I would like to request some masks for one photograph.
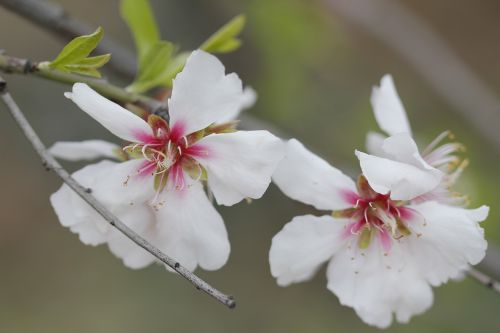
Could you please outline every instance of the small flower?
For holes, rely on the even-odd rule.
[[[408,322],[413,315],[422,313],[431,306],[433,299],[432,286],[437,286],[460,276],[469,266],[479,263],[484,256],[487,245],[479,223],[487,218],[489,208],[485,206],[475,209],[467,209],[436,201],[433,194],[447,176],[431,156],[451,156],[449,150],[437,148],[422,158],[411,136],[406,116],[396,95],[389,77],[384,77],[381,89],[387,98],[381,100],[380,91],[375,90],[373,101],[376,116],[382,128],[392,136],[380,139],[379,152],[373,155],[356,152],[363,172],[355,183],[340,171],[309,151],[299,142],[293,139],[288,142],[285,156],[273,176],[273,180],[280,189],[291,198],[333,213],[321,216],[306,215],[296,217],[274,236],[269,255],[271,272],[281,287],[310,279],[324,262],[328,262],[327,275],[327,288],[339,298],[341,304],[352,307],[364,322],[382,328],[390,326],[394,315],[398,322]]]
[[[443,132],[425,148],[421,154],[412,136],[410,125],[406,113],[395,88],[391,75],[385,75],[381,81],[380,87],[374,87],[371,98],[371,102],[376,120],[380,127],[389,137],[373,132],[368,133],[366,145],[368,151],[371,155],[360,152],[355,152],[361,162],[361,167],[371,186],[381,193],[391,193],[391,197],[395,199],[412,199],[420,201],[431,200],[453,204],[463,204],[467,203],[467,198],[451,191],[451,186],[456,182],[463,170],[468,164],[468,160],[461,158],[458,154],[466,150],[462,144],[454,142],[441,144],[446,138],[453,139],[453,135],[448,131]],[[401,193],[401,188],[405,188],[405,193]]]
[[[223,66],[217,58],[202,51],[195,51],[188,59],[184,69],[174,80],[172,93],[168,103],[170,117],[169,122],[155,115],[149,115],[146,121],[100,95],[84,84],[78,82],[66,96],[71,99],[84,111],[118,137],[128,142],[120,153],[116,145],[96,140],[79,143],[58,143],[50,150],[55,156],[72,159],[116,156],[126,161],[121,163],[103,162],[88,166],[74,175],[115,213],[150,242],[193,271],[198,264],[207,269],[218,269],[225,263],[229,254],[229,243],[222,219],[206,196],[203,186],[205,182],[219,204],[231,206],[245,198],[260,198],[268,187],[273,172],[284,154],[282,141],[266,131],[237,131],[233,120],[242,108],[251,105],[255,97],[253,91],[243,88],[240,80],[235,73],[226,75]],[[135,268],[142,267],[152,261],[151,256],[142,256],[143,250],[123,237],[88,218],[87,212],[77,221],[68,206],[77,212],[89,207],[63,187],[52,196],[52,203],[63,225],[69,225],[73,231],[90,230],[96,238],[85,243],[97,244],[107,242],[114,254],[122,258],[128,266]],[[126,258],[141,257],[134,261]],[[81,238],[88,238],[80,233]]]

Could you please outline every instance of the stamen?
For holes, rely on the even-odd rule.
[[[198,181],[202,178],[203,174],[203,170],[199,163],[197,161],[196,166],[198,167],[199,173],[197,178],[196,181]]]
[[[359,204],[361,200],[362,199],[358,199],[357,198],[356,203],[354,207],[355,208],[359,208]]]
[[[365,208],[364,211],[364,215],[365,221],[369,226],[368,212],[368,208]]]
[[[189,144],[188,145],[188,141],[185,135],[184,137],[183,135],[182,139],[183,139],[185,144],[185,148],[188,148]]]
[[[428,154],[443,140],[447,137],[450,137],[452,134],[448,129],[440,134],[426,147],[422,153],[424,156]]]

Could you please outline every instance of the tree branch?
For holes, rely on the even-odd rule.
[[[110,224],[136,244],[144,249],[154,256],[163,263],[170,267],[195,286],[199,290],[203,291],[217,300],[230,308],[234,308],[236,304],[232,297],[224,294],[207,283],[184,267],[178,262],[168,256],[152,245],[145,239],[136,233],[116,217],[93,196],[64,169],[47,150],[8,91],[6,81],[0,77],[0,97],[11,115],[20,127],[22,131],[42,160],[44,166],[49,170],[53,170],[61,180],[77,193],[78,195],[92,207]]]
[[[91,33],[95,30],[84,23],[74,19],[68,14],[62,6],[43,0],[0,0],[0,5],[46,30],[67,41],[79,36]],[[116,43],[105,36],[103,41],[96,48],[97,53],[104,54],[110,53],[113,55],[110,61],[107,65],[116,73],[121,76],[128,79],[135,77],[136,62],[134,54],[128,49]]]
[[[497,292],[498,293],[500,293],[500,282],[497,281],[492,278],[486,274],[474,268],[470,268],[470,270],[466,272],[468,276],[474,279],[484,286]]]
[[[81,75],[63,72],[59,70],[49,68],[42,63],[32,62],[27,59],[13,57],[4,54],[0,54],[0,71],[9,74],[20,74],[33,75],[50,80],[68,84],[73,84],[77,82],[82,82],[87,84],[101,94],[113,100],[122,104],[129,103],[135,104],[147,110],[152,113],[160,115],[168,119],[168,109],[167,104],[143,95],[133,93],[114,85],[103,79],[98,79]]]
[[[86,24],[77,20],[69,15],[61,6],[51,3],[45,0],[0,0],[0,5],[46,30],[65,41],[68,41],[76,37],[91,33],[96,29],[91,28]],[[126,48],[116,43],[111,39],[105,36],[96,49],[98,53],[104,54],[108,53],[112,54],[110,62],[106,65],[106,69],[110,69],[115,73],[128,80],[132,80],[135,76],[136,72],[136,58],[133,52]],[[240,115],[241,127],[247,129],[267,129],[282,137],[287,137],[287,135],[272,125],[261,119],[258,119],[248,114]],[[165,118],[168,117],[167,108],[164,106],[153,112]],[[99,88],[94,86],[95,89]]]

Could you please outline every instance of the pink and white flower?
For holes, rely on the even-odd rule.
[[[280,189],[291,198],[333,213],[321,216],[306,215],[295,217],[273,238],[269,256],[271,272],[281,287],[310,279],[323,263],[327,263],[327,288],[339,298],[341,304],[352,307],[364,322],[383,329],[392,323],[393,314],[398,322],[408,322],[413,315],[422,313],[431,306],[433,299],[432,286],[438,286],[451,279],[460,277],[469,266],[479,263],[484,256],[487,245],[480,222],[486,219],[489,209],[486,205],[474,210],[448,205],[448,201],[436,201],[434,193],[447,176],[431,156],[441,155],[443,160],[452,152],[439,148],[422,158],[411,136],[406,116],[389,77],[384,77],[380,90],[375,90],[372,100],[379,125],[391,136],[380,140],[371,150],[373,155],[356,152],[361,164],[362,174],[356,182],[308,150],[294,138],[288,142],[285,156],[273,176],[273,180]]]
[[[51,150],[55,156],[69,159],[117,156],[127,161],[120,163],[105,161],[85,167],[74,174],[75,178],[91,189],[93,194],[133,229],[162,250],[193,271],[197,265],[209,270],[218,269],[226,262],[230,249],[224,222],[205,194],[203,183],[207,184],[218,204],[231,206],[245,198],[261,198],[271,181],[271,176],[284,153],[283,141],[266,131],[236,131],[233,119],[242,108],[249,106],[255,98],[252,90],[242,89],[242,82],[235,73],[226,75],[224,67],[216,57],[202,51],[194,51],[187,61],[184,70],[174,79],[172,93],[168,103],[170,118],[168,122],[158,116],[150,115],[146,121],[118,105],[101,96],[85,84],[77,83],[66,96],[111,132],[128,143],[119,153],[116,145],[96,140],[74,143],[57,143]],[[86,243],[94,245],[107,243],[114,254],[122,258],[127,266],[134,268],[143,267],[153,262],[153,258],[126,238],[102,224],[89,207],[64,186],[50,198],[62,225],[69,226]]]

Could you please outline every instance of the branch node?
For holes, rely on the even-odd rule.
[[[3,94],[7,92],[7,83],[1,76],[0,78],[0,94]]]
[[[42,165],[45,169],[47,171],[51,171],[52,169],[48,162],[47,161],[43,161],[42,164]]]

